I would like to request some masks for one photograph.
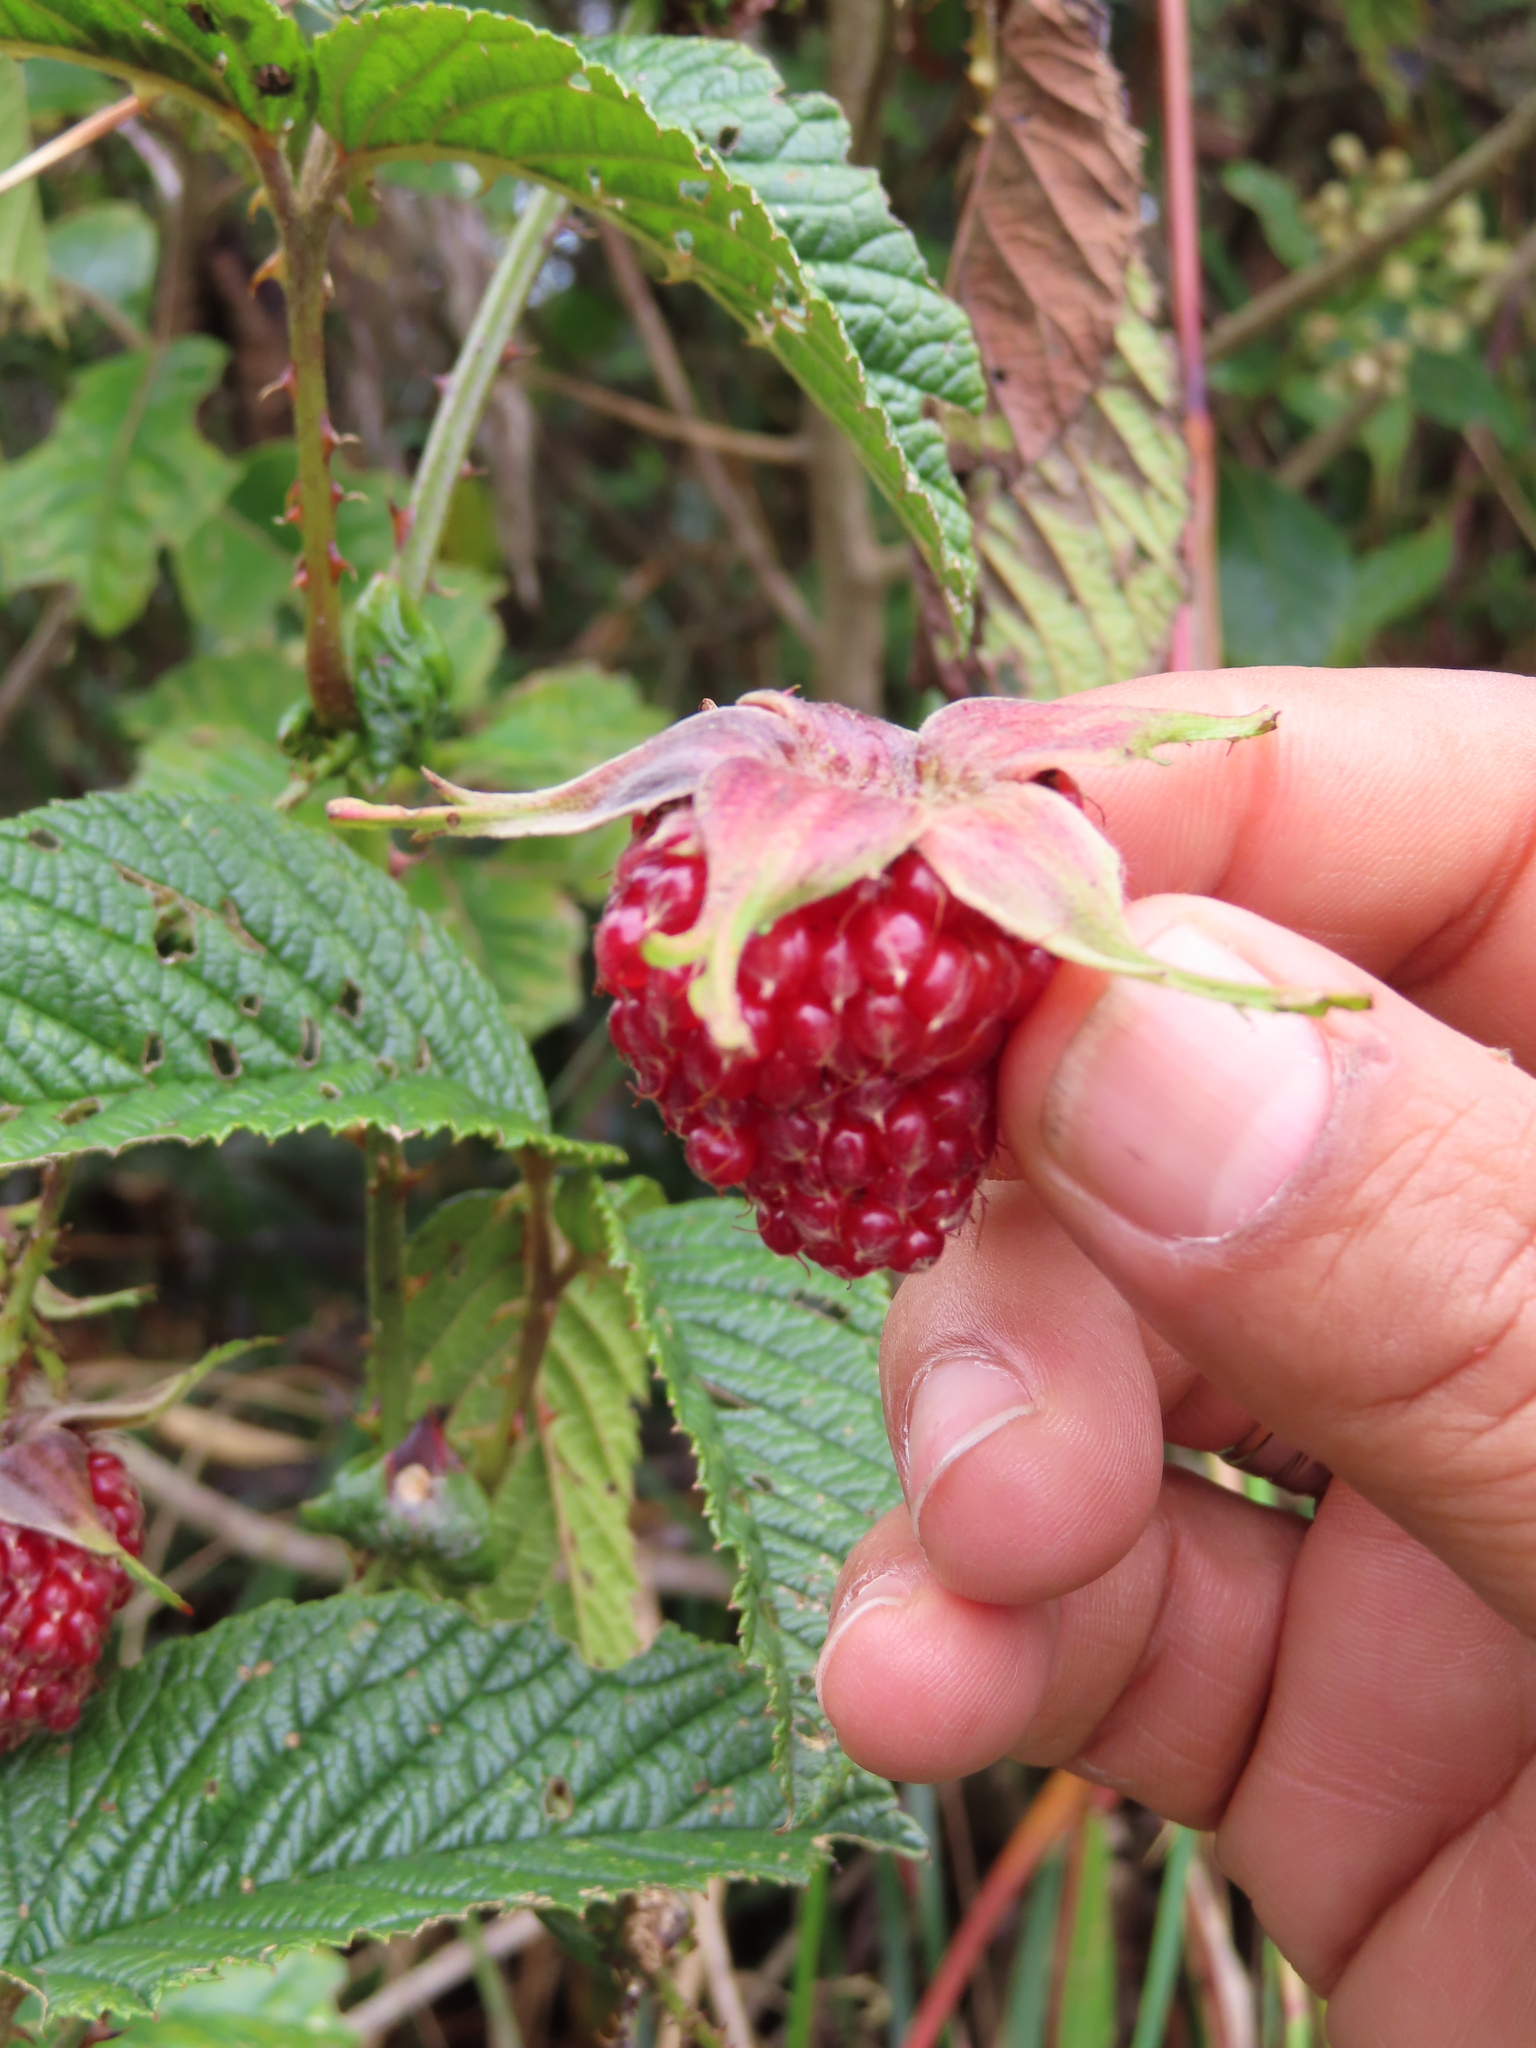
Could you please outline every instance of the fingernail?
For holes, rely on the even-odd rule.
[[[834,1651],[853,1626],[873,1613],[906,1607],[917,1588],[917,1581],[908,1574],[898,1571],[886,1571],[876,1575],[857,1588],[842,1605],[820,1651],[815,1672],[816,1695],[825,1712],[823,1681]]]
[[[904,1481],[913,1527],[917,1530],[924,1505],[940,1477],[962,1457],[1014,1419],[1036,1413],[1040,1404],[1037,1396],[1015,1372],[990,1361],[961,1357],[937,1359],[918,1379],[909,1401],[905,1439]]]
[[[1127,1220],[1167,1238],[1220,1238],[1246,1225],[1280,1191],[1308,1156],[1328,1115],[1334,1089],[1326,1039],[1306,1017],[1264,1013],[1119,978],[1106,990],[1060,1061],[1047,1098],[1042,1127],[1047,1146],[1072,1178]],[[1262,983],[1252,964],[1189,925],[1163,933],[1150,950],[1171,964],[1217,978]]]

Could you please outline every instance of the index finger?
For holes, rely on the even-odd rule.
[[[1144,764],[1086,770],[1079,780],[1126,860],[1130,894],[1202,894],[1230,901],[1341,952],[1455,1027],[1483,1041],[1509,1047],[1524,1066],[1536,1061],[1536,682],[1500,673],[1425,670],[1250,668],[1152,677],[1113,686],[1103,694],[1130,702],[1215,713],[1249,712],[1267,703],[1280,713],[1275,733],[1237,746],[1176,749],[1158,773]]]

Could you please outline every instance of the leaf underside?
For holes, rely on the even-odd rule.
[[[730,1652],[666,1630],[644,1656],[612,1675],[591,1672],[541,1623],[483,1629],[457,1606],[398,1594],[267,1606],[161,1648],[94,1698],[71,1739],[35,1741],[0,1761],[0,1969],[37,1988],[61,2014],[146,2011],[168,1990],[222,1963],[409,1931],[437,1916],[524,1903],[571,1908],[647,1884],[698,1889],[714,1874],[803,1882],[835,1833],[903,1845],[905,1835],[855,1787],[810,1829],[785,1830],[762,1684]]]
[[[853,1795],[883,1801],[886,1788],[853,1765],[836,1744],[815,1697],[813,1676],[836,1578],[848,1553],[874,1520],[902,1498],[883,1423],[876,1354],[888,1296],[881,1281],[847,1284],[768,1252],[758,1240],[748,1211],[732,1200],[678,1204],[637,1219],[629,1227],[651,1286],[649,1316],[674,1410],[693,1442],[711,1526],[736,1563],[742,1651],[766,1676],[775,1714],[777,1755],[792,1765],[797,1821],[815,1821]]]
[[[977,659],[990,689],[1043,699],[1159,670],[1166,662],[1174,618],[1186,586],[1180,543],[1189,514],[1187,450],[1175,422],[1172,344],[1148,319],[1154,296],[1138,262],[1130,277],[1131,295],[1099,384],[1055,445],[1008,481],[984,474],[973,489],[978,549],[983,563]]]
[[[1012,0],[998,30],[998,82],[987,108],[989,127],[956,240],[951,286],[975,324],[993,400],[1008,422],[1022,458],[1034,463],[1059,437],[1097,386],[1121,314],[1126,270],[1140,234],[1140,139],[1126,117],[1124,84],[1106,47],[1104,10],[1063,0]]]
[[[535,1067],[490,985],[383,874],[333,839],[242,801],[142,792],[95,795],[0,821],[0,1167],[166,1139],[199,1143],[245,1128],[269,1137],[309,1127],[344,1129],[364,1121],[408,1133],[442,1129],[577,1158],[595,1150],[552,1137]]]

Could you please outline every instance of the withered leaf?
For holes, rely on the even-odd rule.
[[[1127,120],[1122,82],[1106,50],[1107,10],[1099,0],[1010,0],[998,31],[998,82],[989,107],[989,123],[951,261],[950,288],[971,315],[991,388],[1027,464],[1062,434],[1099,382],[1122,308],[1123,283],[1139,229],[1141,139]]]

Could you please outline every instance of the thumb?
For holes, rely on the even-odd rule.
[[[1163,959],[1213,976],[1372,993],[1373,1009],[1312,1019],[1241,1010],[1066,966],[1014,1037],[1003,1062],[1001,1129],[1025,1176],[1062,1225],[1129,1302],[1197,1369],[1287,1440],[1310,1451],[1443,1558],[1508,1620],[1536,1633],[1536,1081],[1322,948],[1246,912],[1202,899],[1163,897],[1137,903],[1131,917],[1139,942]]]

